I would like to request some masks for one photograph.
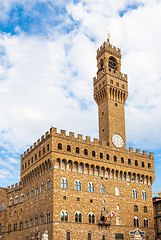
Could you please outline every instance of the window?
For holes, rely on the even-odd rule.
[[[110,84],[113,84],[113,80],[110,79]]]
[[[68,182],[66,178],[62,178],[61,181],[61,188],[63,188],[67,189],[68,187]]]
[[[88,240],[91,240],[91,233],[88,233]]]
[[[25,170],[27,167],[27,162],[25,162]]]
[[[119,82],[116,82],[116,86],[119,86]]]
[[[116,225],[121,225],[121,218],[120,217],[116,217]]]
[[[30,222],[30,227],[34,226],[33,225],[33,219],[31,217]]]
[[[78,180],[76,180],[75,183],[75,190],[79,190],[80,192],[81,188],[81,182]]]
[[[133,221],[134,227],[139,227],[139,218],[138,217],[134,217]]]
[[[117,187],[115,187],[115,195],[118,196],[119,196],[119,188]]]
[[[20,222],[20,230],[24,229],[23,228],[23,222]]]
[[[61,213],[61,221],[66,222],[68,222],[68,212],[64,210],[62,210]]]
[[[47,190],[49,190],[51,186],[50,185],[50,179],[48,179],[47,182]]]
[[[37,160],[37,154],[35,154],[35,160]]]
[[[50,212],[47,212],[47,223],[51,222],[50,221]]]
[[[145,165],[143,161],[142,163],[142,167],[145,167]]]
[[[39,151],[39,157],[41,157],[41,151]]]
[[[1,204],[1,211],[5,210],[4,209],[4,201],[2,201]]]
[[[22,165],[22,172],[24,169],[24,165]]]
[[[125,85],[123,83],[122,86],[123,90],[125,87]]]
[[[104,187],[105,186],[101,185],[101,193],[104,193]]]
[[[157,208],[157,212],[160,212],[161,210],[161,203],[158,203]]]
[[[63,196],[63,200],[66,200],[66,196]]]
[[[109,154],[106,154],[106,160],[109,160]]]
[[[61,150],[62,150],[62,144],[60,143],[58,143],[58,149]]]
[[[26,218],[25,224],[25,228],[28,228],[28,220]]]
[[[137,190],[133,189],[132,192],[132,198],[137,198]]]
[[[103,153],[100,153],[100,158],[103,159]]]
[[[35,216],[35,226],[39,225],[38,224],[38,218],[39,217]]]
[[[24,194],[21,194],[21,203],[24,202]]]
[[[80,201],[80,198],[77,197],[77,201]]]
[[[135,160],[135,166],[138,166],[138,162],[139,161]]]
[[[14,231],[18,230],[17,229],[17,223],[14,223]]]
[[[15,199],[15,204],[18,204],[18,196],[16,196]]]
[[[147,213],[147,208],[148,207],[144,206],[144,213]]]
[[[91,223],[95,223],[95,217],[94,213],[89,213],[88,218],[88,222]]]
[[[44,222],[44,216],[42,212],[40,218],[40,223],[43,224]]]
[[[69,145],[67,145],[67,151],[71,152],[71,146]]]
[[[35,191],[35,195],[38,195],[39,193],[38,187],[36,185]]]
[[[88,185],[88,192],[94,192],[94,184],[91,182],[89,182]]]
[[[76,212],[75,215],[75,222],[82,222],[82,214],[80,212]]]
[[[66,239],[69,240],[70,240],[70,232],[67,232],[67,236]]]
[[[121,233],[115,233],[115,239],[120,239],[118,240],[123,239],[124,239],[124,235]]]
[[[131,159],[128,159],[128,164],[131,165]]]
[[[134,205],[134,212],[138,212],[138,206],[136,205]]]
[[[124,159],[125,158],[121,157],[121,163],[124,163]]]
[[[13,205],[13,201],[12,196],[9,201],[9,206]]]
[[[148,163],[148,169],[151,169],[151,165],[152,164]]]
[[[92,151],[92,157],[95,157],[96,156],[95,151]]]
[[[117,161],[117,157],[115,155],[114,157],[114,161],[116,162]]]
[[[103,59],[101,58],[100,63],[102,69],[104,66]]]
[[[90,203],[93,203],[93,201],[94,200],[90,199]]]
[[[44,183],[42,181],[41,186],[41,193],[45,192],[44,191]]]
[[[28,168],[30,165],[30,160],[28,160]]]
[[[142,199],[145,200],[146,200],[147,196],[146,195],[146,191],[144,189],[142,192]]]
[[[33,197],[34,191],[32,187],[31,192],[31,199]]]
[[[79,147],[76,147],[76,153],[80,154],[79,153]]]
[[[8,231],[11,232],[11,224],[9,224],[8,227]]]
[[[49,151],[49,143],[47,146],[47,150]]]
[[[108,67],[113,69],[116,70],[116,66],[117,62],[115,58],[111,56],[110,55],[109,60]]]
[[[102,235],[102,240],[105,240],[105,235]]]
[[[45,148],[43,148],[43,154],[45,154]]]
[[[84,155],[88,155],[88,150],[86,149],[84,149]]]
[[[144,219],[144,227],[148,227],[148,219]]]
[[[31,163],[33,163],[33,156],[31,159]]]

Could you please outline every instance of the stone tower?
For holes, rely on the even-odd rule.
[[[126,149],[126,143],[125,122],[125,118],[124,105],[128,95],[128,88],[127,75],[123,75],[121,72],[121,51],[115,47],[111,45],[109,39],[97,50],[97,66],[98,70],[97,73],[97,77],[93,79],[94,81],[94,99],[98,105],[99,127],[99,140],[102,141],[102,140],[106,141],[109,147],[120,148]]]

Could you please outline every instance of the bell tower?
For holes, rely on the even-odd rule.
[[[109,146],[109,147],[114,148],[126,149],[126,144],[125,121],[125,116],[124,105],[128,95],[128,86],[127,75],[121,74],[121,53],[120,49],[115,47],[111,45],[108,38],[106,43],[105,41],[97,51],[97,69],[98,67],[97,76],[93,79],[94,93],[94,99],[98,105],[99,127],[99,141],[105,140]]]

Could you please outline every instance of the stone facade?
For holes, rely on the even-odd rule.
[[[91,141],[90,137],[83,138],[79,133],[76,137],[71,131],[68,136],[63,129],[59,134],[56,128],[52,128],[43,136],[21,156],[21,168],[20,183],[14,186],[8,187],[6,194],[7,200],[7,209],[5,229],[3,235],[5,240],[19,240],[42,239],[43,234],[48,231],[48,240],[60,240],[104,239],[108,240],[115,239],[139,239],[154,240],[154,226],[152,192],[151,187],[155,178],[154,169],[154,157],[152,152],[148,154],[144,150],[142,154],[138,148],[135,153],[132,147],[126,150],[126,142],[124,108],[124,104],[128,95],[127,76],[120,73],[121,67],[121,51],[111,46],[110,42],[105,42],[97,52],[97,63],[98,67],[97,78],[94,78],[94,97],[99,109],[99,135],[100,140],[96,139]],[[112,211],[117,216],[112,216]],[[108,210],[108,218],[105,218]]]
[[[153,199],[154,215],[154,219],[155,235],[155,240],[161,240],[161,197],[154,197]]]

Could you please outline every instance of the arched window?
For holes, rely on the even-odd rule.
[[[152,164],[148,163],[148,169],[151,169],[151,165]]]
[[[142,163],[142,167],[145,167],[145,165],[143,161]]]
[[[47,215],[47,223],[51,222],[50,221],[50,212],[48,210]]]
[[[11,232],[11,224],[9,224],[8,227],[8,232]]]
[[[114,57],[110,56],[109,59],[108,67],[113,69],[116,70],[117,68],[117,61]]]
[[[75,215],[75,222],[82,222],[82,216],[81,212],[76,212]]]
[[[67,151],[71,152],[71,146],[69,145],[67,145]]]
[[[31,217],[30,222],[30,227],[34,226],[33,225],[33,219]]]
[[[117,157],[115,155],[114,157],[114,161],[116,162],[117,161]]]
[[[131,159],[128,159],[128,164],[131,165]]]
[[[38,216],[35,216],[35,226],[39,225],[38,224]]]
[[[100,153],[100,158],[103,159],[103,153]]]
[[[88,240],[91,240],[91,233],[88,233]]]
[[[36,185],[35,191],[35,195],[38,195],[39,193],[38,185],[37,187]]]
[[[148,207],[144,206],[144,213],[147,213],[147,208]]]
[[[119,188],[117,187],[115,187],[115,195],[118,196],[119,196]]]
[[[70,240],[70,232],[68,230],[66,237],[67,240]]]
[[[147,196],[146,195],[146,191],[144,189],[142,192],[142,199],[145,200],[146,200]]]
[[[14,231],[18,230],[17,229],[17,223],[14,223]]]
[[[138,212],[138,206],[136,205],[134,205],[134,212]]]
[[[104,187],[105,186],[101,185],[101,193],[104,193]]]
[[[2,201],[1,204],[1,211],[5,210],[4,209],[4,201]]]
[[[94,192],[94,184],[91,182],[89,182],[88,185],[88,192]]]
[[[132,198],[137,198],[137,191],[138,190],[134,189],[132,191]]]
[[[103,59],[101,57],[100,64],[101,68],[105,67],[104,66]]]
[[[88,216],[88,222],[91,223],[95,223],[95,217],[94,213],[89,213]]]
[[[40,218],[40,223],[43,224],[44,222],[44,217],[43,213],[41,213]]]
[[[138,166],[138,162],[139,161],[135,160],[135,166]]]
[[[61,221],[66,222],[68,222],[68,212],[64,210],[62,210],[61,213]]]
[[[15,196],[15,204],[18,204],[18,196]]]
[[[106,154],[106,160],[109,160],[109,154]]]
[[[50,179],[48,179],[47,182],[47,190],[51,189],[50,188]]]
[[[61,150],[62,150],[62,144],[60,143],[58,143],[58,149]]]
[[[95,157],[96,156],[95,151],[92,151],[92,157]]]
[[[81,182],[78,180],[76,180],[75,183],[75,190],[79,190],[80,192],[81,188]]]
[[[88,150],[86,149],[84,149],[84,155],[88,155]]]
[[[44,183],[42,181],[41,186],[41,193],[45,192],[44,191]]]
[[[21,203],[24,202],[24,194],[21,194]]]
[[[146,217],[144,220],[144,227],[148,227],[148,219]]]
[[[63,188],[67,189],[68,187],[68,182],[66,178],[62,178],[61,181],[61,188]]]
[[[25,228],[28,228],[28,220],[26,218],[25,223]]]
[[[138,217],[134,217],[133,221],[134,225],[134,227],[139,227],[139,218]]]
[[[33,187],[31,190],[31,199],[33,197],[34,193]]]
[[[79,147],[76,147],[76,153],[80,154],[79,153]]]
[[[121,157],[121,163],[124,163],[124,159],[125,158]]]

